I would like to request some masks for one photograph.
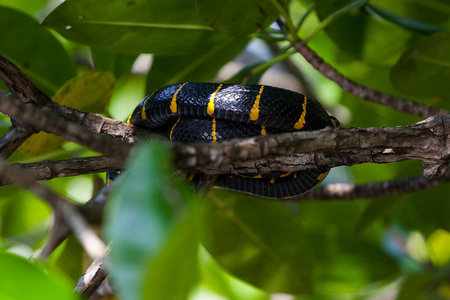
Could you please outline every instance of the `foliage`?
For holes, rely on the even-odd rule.
[[[342,93],[336,85],[319,74],[290,49],[287,42],[301,38],[324,59],[348,78],[371,88],[446,109],[450,109],[450,3],[446,0],[411,1],[359,0],[238,1],[188,0],[67,0],[55,8],[52,1],[0,0],[0,53],[12,61],[44,91],[65,105],[125,119],[146,93],[168,84],[187,81],[213,81],[221,68],[244,50],[251,40],[274,42],[281,49],[275,56],[255,64],[248,63],[241,71],[224,79],[233,82],[254,81],[276,62],[289,58],[302,70],[314,93],[346,126],[375,127],[410,124],[420,119]],[[450,297],[450,205],[448,184],[414,194],[343,202],[278,203],[232,192],[212,191],[202,202],[192,198],[190,190],[173,179],[170,172],[170,157],[159,144],[141,146],[129,163],[129,171],[113,194],[105,213],[105,239],[113,239],[112,270],[119,291],[125,299],[206,299],[212,294],[228,299],[269,299],[271,293],[289,293],[300,299],[319,299],[340,296],[356,300],[395,293],[398,299],[442,299]],[[64,282],[57,279],[53,273],[65,273],[73,285],[82,274],[85,260],[77,243],[70,239],[58,248],[42,268],[6,252],[0,253],[0,280],[8,289],[0,288],[1,299],[38,298],[45,294],[47,299],[73,299]],[[51,215],[48,207],[26,192],[12,186],[0,187],[0,245],[2,249],[28,257],[48,240],[46,232]],[[388,165],[366,165],[333,169],[326,182],[363,183],[401,178],[422,171],[419,162],[404,162]],[[13,154],[11,161],[35,161],[92,154],[87,150],[71,143],[45,141],[27,141],[25,151]],[[80,203],[90,199],[96,176],[82,176],[78,178],[57,178],[48,183],[54,190]],[[151,67],[137,72],[136,58],[143,53],[153,54]],[[279,17],[287,24],[279,31],[270,26]],[[6,132],[10,120],[2,115],[2,133]]]

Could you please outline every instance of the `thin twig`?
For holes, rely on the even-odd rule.
[[[309,201],[324,201],[333,199],[338,200],[344,200],[364,198],[371,198],[410,193],[434,187],[440,184],[445,183],[450,181],[450,171],[447,171],[443,176],[436,178],[427,178],[422,175],[420,175],[388,181],[364,184],[360,185],[339,183],[335,184],[330,184],[323,187],[315,189],[303,195],[286,200],[288,201],[298,202]]]
[[[450,112],[445,110],[431,107],[426,105],[383,93],[361,85],[349,79],[343,75],[317,55],[314,51],[307,46],[304,42],[300,41],[292,44],[295,49],[316,69],[326,77],[335,82],[344,90],[360,98],[390,107],[396,110],[419,116],[424,118],[436,115],[442,115],[449,114]]]
[[[76,287],[75,285],[74,291],[83,296],[89,298],[97,289],[100,285],[105,279],[108,274],[105,262],[106,257],[108,256],[111,250],[111,246],[109,244],[101,257],[96,258],[77,282]]]
[[[31,103],[38,107],[47,105],[51,103],[51,98],[34,85],[34,83],[19,69],[10,61],[6,58],[0,55],[0,79],[4,81],[10,92],[14,93],[19,99],[25,103]]]
[[[65,223],[65,221],[60,214],[55,214],[53,224],[50,230],[50,236],[48,240],[45,245],[36,251],[33,255],[33,259],[37,260],[42,261],[46,260],[61,243],[69,237],[71,231]]]

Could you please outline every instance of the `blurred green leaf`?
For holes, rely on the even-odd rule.
[[[228,273],[221,267],[218,264],[204,248],[200,246],[200,264],[203,284],[209,289],[219,294],[229,300],[240,300],[244,298],[240,295],[245,295],[245,300],[270,300],[272,296],[234,277]]]
[[[400,196],[393,196],[391,197],[379,197],[372,200],[361,216],[358,223],[355,227],[355,231],[353,237],[355,239],[359,238],[364,232],[368,228],[376,221],[381,218],[387,215],[400,200],[401,202],[404,198]]]
[[[103,49],[111,52],[136,54],[141,53],[150,53],[168,55],[195,53],[208,49],[216,45],[229,41],[230,37],[216,33],[199,18],[193,2],[181,0],[153,1],[134,0],[130,1],[114,0],[101,0],[97,1],[83,0],[67,0],[61,4],[46,17],[42,24],[57,31],[69,40]]]
[[[367,205],[367,201],[333,202],[316,202],[302,203],[299,208],[299,219],[304,223],[304,230],[314,250],[315,264],[315,283],[317,291],[324,295],[331,294],[354,293],[373,282],[384,281],[395,278],[398,271],[397,263],[381,248],[382,233],[373,226],[365,230],[364,234],[356,240],[352,240],[353,234],[363,211]]]
[[[268,292],[281,292],[293,294],[311,294],[313,290],[313,265],[312,252],[307,239],[303,232],[302,225],[288,209],[281,203],[225,191],[215,191],[209,193],[204,204],[201,225],[202,230],[201,241],[210,254],[228,271],[239,278]]]
[[[67,82],[58,90],[53,98],[53,101],[62,105],[90,112],[102,112],[112,96],[114,90],[115,78],[110,72],[93,72],[72,79]],[[55,135],[44,132],[40,132],[28,138],[17,150],[17,153],[24,157],[33,157],[53,150],[59,147],[64,143],[65,139]]]
[[[436,97],[450,101],[450,86],[448,83],[450,80],[450,32],[442,32],[422,39],[409,48],[402,56],[397,63],[391,70],[390,76],[393,83],[399,90],[408,94],[418,96],[425,96],[429,98]]]
[[[174,229],[182,225],[188,214],[186,199],[190,196],[180,194],[179,190],[174,188],[169,174],[170,158],[168,150],[159,144],[153,142],[139,146],[127,170],[122,176],[120,184],[113,192],[107,204],[105,234],[108,240],[113,240],[112,252],[110,257],[115,281],[121,295],[126,299],[143,299],[147,278],[158,280],[158,276],[151,271],[161,271],[161,264],[171,258],[179,263],[181,253],[177,253],[173,247],[180,249],[188,248],[191,255],[195,246],[189,238],[196,240],[195,236],[191,236],[192,230]],[[179,289],[174,288],[174,283],[170,285],[162,285],[156,292],[160,295],[166,295],[165,299],[179,299],[182,293],[186,294],[193,280],[187,280],[184,276]],[[192,267],[197,256],[190,256],[185,258],[186,262],[164,271],[163,280],[171,277],[192,275]]]
[[[66,81],[75,76],[75,70],[72,62],[69,56],[65,50],[54,36],[44,28],[40,27],[34,19],[27,15],[9,8],[0,6],[0,33],[0,54],[8,58],[34,82],[37,86],[50,95],[54,94]]]
[[[211,81],[221,67],[239,54],[248,42],[248,38],[242,38],[238,39],[233,39],[229,42],[218,45],[198,54],[192,54],[179,56],[154,56],[152,66],[147,78],[146,91],[149,93],[163,86],[187,81],[194,82]]]
[[[74,285],[82,275],[85,270],[83,267],[83,258],[84,252],[83,248],[75,237],[71,235],[64,244],[64,248],[58,257],[54,261],[53,265],[63,272],[72,279]]]
[[[325,32],[330,36],[334,43],[346,53],[356,59],[361,60],[371,65],[380,66],[393,65],[400,55],[406,48],[412,36],[410,32],[400,27],[380,20],[371,16],[364,9],[360,8],[351,11],[333,21],[330,25],[325,28]],[[355,1],[347,0],[321,0],[316,6],[317,15],[322,21],[339,11],[350,4]]]
[[[415,31],[424,34],[430,34],[438,32],[443,30],[443,28],[436,26],[431,25],[416,21],[412,19],[399,16],[381,8],[377,6],[369,4],[365,6],[369,12],[388,21],[403,27],[409,30]]]
[[[117,79],[118,79],[125,75],[129,74],[134,63],[138,56],[139,55],[120,54],[114,53],[107,51],[95,48],[91,48],[91,52],[95,67],[97,71],[107,71],[113,73]]]
[[[44,237],[46,230],[45,228],[48,224],[51,211],[47,204],[36,198],[25,191],[24,192],[20,191],[18,187],[12,186],[2,186],[1,191],[2,197],[0,213],[0,236],[7,237],[18,240],[29,245],[34,246],[38,240]]]
[[[79,299],[72,291],[72,287],[59,276],[49,273],[48,270],[44,270],[23,258],[10,253],[0,252],[0,299],[11,300],[21,299],[48,300],[72,300]]]
[[[391,215],[395,222],[405,230],[410,231],[420,231],[426,237],[430,235],[438,228],[450,231],[450,220],[449,216],[450,208],[450,202],[446,196],[449,192],[450,183],[448,183],[429,189],[409,194],[404,196],[405,199],[396,206]]]
[[[151,264],[149,272],[144,284],[144,293],[142,299],[185,300],[192,288],[199,281],[197,259],[199,243],[196,234],[195,220],[191,218],[175,226],[175,230],[170,235],[169,239],[161,253]]]
[[[244,36],[260,30],[264,29],[272,24],[280,13],[270,0],[242,0],[238,2],[231,0],[224,0],[220,1],[210,0],[196,0],[196,7],[199,14],[206,23],[217,31],[236,36]]]

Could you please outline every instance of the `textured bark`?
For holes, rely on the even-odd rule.
[[[24,171],[29,176],[36,180],[49,180],[54,178],[76,176],[86,174],[107,172],[110,171],[118,171],[124,168],[124,160],[120,158],[109,157],[105,156],[99,156],[95,157],[76,158],[64,160],[50,161],[44,161],[36,163],[14,163],[13,166]],[[0,178],[0,186],[10,184],[13,182],[7,180],[7,178]]]
[[[450,157],[450,147],[448,143],[450,132],[450,115],[433,117],[414,125],[383,128],[360,128],[338,129],[327,128],[319,131],[287,133],[278,135],[256,137],[243,140],[208,144],[174,145],[177,168],[199,170],[209,174],[241,172],[248,172],[277,170],[290,171],[315,167],[332,167],[365,163],[384,163],[415,159],[426,161],[427,171],[426,176],[440,175],[445,169]]]

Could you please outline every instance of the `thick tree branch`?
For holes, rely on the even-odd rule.
[[[246,139],[207,144],[195,144],[167,143],[167,148],[174,151],[176,159],[175,164],[177,168],[211,175],[229,173],[244,173],[274,171],[292,171],[311,168],[324,167],[332,167],[365,163],[386,163],[412,159],[424,161],[428,171],[427,176],[433,176],[443,172],[450,156],[450,151],[447,141],[449,137],[450,115],[433,117],[414,125],[383,128],[362,128],[336,129],[329,128],[318,131],[287,133],[278,135],[262,136]],[[90,158],[85,161],[77,159],[82,169],[77,174],[82,174],[116,170],[123,165],[121,158]],[[36,175],[35,179],[48,179],[58,176],[65,176],[62,171],[65,167],[65,161],[18,165],[23,168],[33,168]],[[100,169],[90,163],[98,159],[103,161]]]
[[[86,146],[95,151],[98,151],[108,155],[120,157],[126,157],[131,147],[131,145],[121,140],[115,139],[108,135],[95,133],[84,126],[67,120],[51,112],[40,110],[35,107],[24,104],[13,98],[0,94],[0,110],[11,117],[23,120],[35,128],[64,137],[68,140]]]
[[[414,125],[383,128],[360,128],[338,129],[327,128],[319,131],[287,133],[269,136],[260,136],[248,139],[207,144],[176,144],[172,145],[176,158],[176,167],[180,169],[200,170],[212,174],[211,170],[218,169],[222,172],[229,173],[235,170],[253,172],[257,171],[276,170],[292,171],[294,169],[305,169],[313,167],[332,167],[340,165],[351,165],[370,162],[375,163],[383,163],[413,159],[425,161],[432,166],[439,166],[434,170],[442,172],[448,163],[450,156],[450,147],[448,143],[450,132],[450,115],[432,117]],[[247,162],[251,162],[243,168],[236,167],[237,163]],[[286,161],[279,157],[287,155],[291,157]],[[287,169],[286,165],[295,166]],[[425,174],[430,177],[435,174]]]
[[[335,82],[344,90],[360,98],[390,107],[396,110],[419,116],[423,118],[429,117],[435,115],[444,115],[450,113],[446,110],[430,107],[426,105],[407,100],[402,98],[383,93],[361,85],[351,80],[344,76],[321,58],[303,42],[300,42],[292,44],[295,49],[316,69],[326,77]]]

